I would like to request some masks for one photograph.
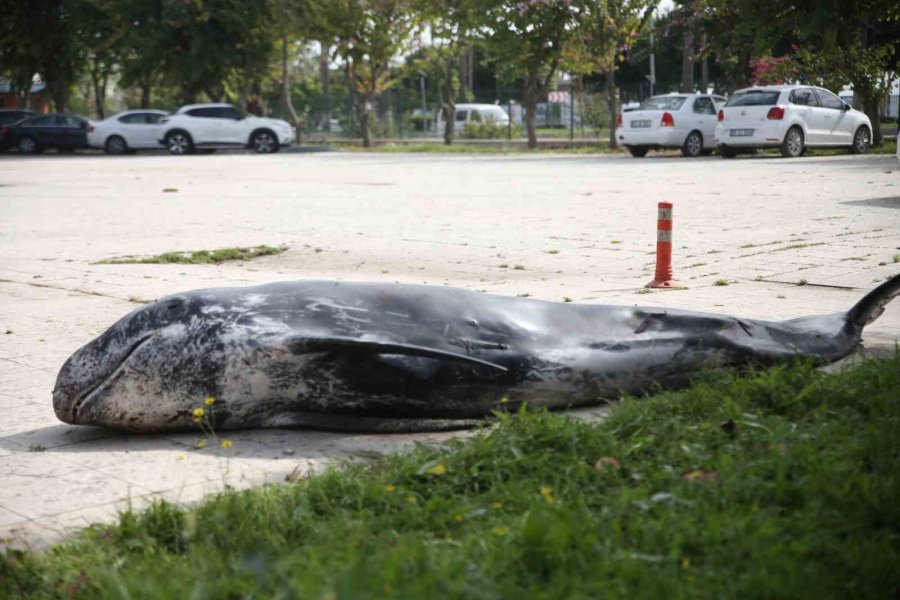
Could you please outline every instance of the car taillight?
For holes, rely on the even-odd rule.
[[[7,127],[6,129],[5,127],[1,129],[0,130],[0,135],[1,135],[5,136],[8,132],[9,131]]]
[[[670,112],[665,112],[662,117],[661,124],[662,127],[672,127],[675,125],[673,116]]]
[[[725,121],[724,120],[724,111],[720,109],[718,113],[718,117],[717,118],[719,122]]]
[[[782,120],[784,117],[785,108],[781,106],[774,106],[768,111],[767,118],[769,120]]]
[[[617,117],[617,125],[618,127],[622,127],[623,125],[623,118],[621,113],[619,113]]]
[[[95,130],[95,128],[94,124],[89,124],[88,127],[88,131],[89,133],[93,133]]]

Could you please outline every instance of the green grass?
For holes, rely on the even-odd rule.
[[[559,142],[552,147],[540,146],[532,151],[523,144],[503,144],[502,142],[493,144],[479,143],[469,143],[457,141],[449,146],[439,143],[410,143],[377,145],[366,149],[357,143],[330,143],[335,150],[358,152],[387,153],[441,153],[464,154],[512,154],[535,153],[558,154],[612,154],[623,153],[624,149],[613,150],[603,143],[568,147]]]
[[[178,251],[168,252],[149,257],[142,257],[128,256],[103,260],[95,264],[217,264],[228,261],[239,260],[248,260],[258,257],[278,254],[287,250],[286,246],[273,247],[265,245],[250,247],[234,247],[212,250],[186,251]]]
[[[828,376],[804,364],[756,373],[744,378],[710,377],[687,391],[622,402],[604,423],[591,424],[537,411],[502,417],[497,428],[441,449],[424,447],[288,484],[221,494],[192,510],[160,502],[144,513],[124,513],[116,526],[91,528],[62,545],[42,553],[8,551],[0,556],[0,596],[8,598],[733,598],[891,598],[900,586],[900,373],[900,354]]]

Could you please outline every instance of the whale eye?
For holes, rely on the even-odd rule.
[[[172,310],[176,309],[180,306],[180,302],[176,300],[172,301],[167,304],[167,309]]]

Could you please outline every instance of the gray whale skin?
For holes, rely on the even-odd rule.
[[[423,431],[471,426],[498,410],[513,410],[522,404],[553,409],[598,403],[624,395],[682,386],[699,370],[773,364],[799,357],[826,364],[850,353],[860,341],[862,331],[900,291],[900,274],[873,290],[847,312],[775,322],[660,308],[571,304],[498,296],[439,286],[313,281],[285,282],[249,287],[199,290],[173,295],[134,310],[70,357],[60,371],[53,394],[54,411],[63,422],[151,432],[196,429],[193,412],[210,395],[216,401],[206,412],[217,430],[260,427],[305,427],[342,431]]]

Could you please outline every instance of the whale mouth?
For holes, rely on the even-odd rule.
[[[93,399],[94,395],[107,384],[116,378],[124,370],[128,360],[134,354],[147,342],[156,334],[150,333],[139,339],[126,353],[115,368],[105,377],[85,391],[77,395],[72,403],[71,408],[68,415],[72,423],[78,423],[78,419],[79,413],[84,405]]]

